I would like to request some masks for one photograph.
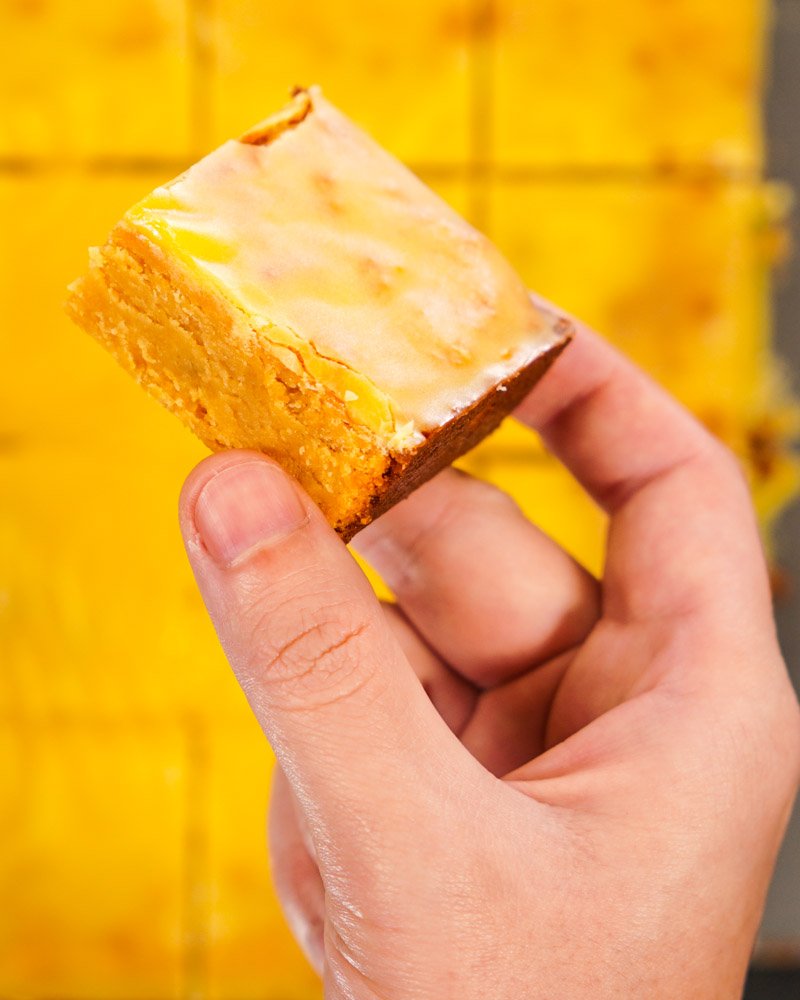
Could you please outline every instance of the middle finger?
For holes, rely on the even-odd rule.
[[[495,488],[450,468],[433,479],[356,536],[355,546],[383,577],[404,613],[427,642],[452,668],[478,687],[487,688],[505,682],[580,643],[599,618],[599,586],[596,580],[557,544],[527,520],[510,497]]]

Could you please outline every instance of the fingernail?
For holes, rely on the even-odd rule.
[[[290,534],[307,521],[308,515],[293,484],[281,470],[267,462],[253,461],[224,468],[205,484],[196,502],[194,516],[197,529],[204,546],[216,563],[223,567],[230,567],[243,561],[257,550]]]

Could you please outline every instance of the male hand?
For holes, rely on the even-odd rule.
[[[194,571],[227,656],[279,760],[270,818],[271,852],[278,892],[295,935],[322,976],[329,998],[587,999],[739,997],[771,872],[800,773],[800,716],[776,642],[766,570],[746,485],[733,457],[665,393],[583,327],[572,346],[518,412],[610,515],[606,569],[599,582],[522,516],[506,495],[450,469],[357,536],[357,545],[389,583],[398,604],[381,607],[353,558],[302,490],[261,454],[234,452],[207,458],[189,477],[181,499],[182,526]]]

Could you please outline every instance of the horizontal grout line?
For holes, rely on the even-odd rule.
[[[609,182],[622,181],[638,183],[709,182],[756,183],[764,179],[761,170],[726,167],[713,164],[687,164],[679,166],[630,166],[565,164],[548,166],[514,165],[491,163],[441,163],[411,162],[407,165],[416,174],[432,181],[517,183],[569,181],[576,182]],[[81,160],[60,160],[28,157],[0,157],[0,175],[25,177],[45,174],[74,172],[106,176],[162,173],[169,178],[186,170],[194,162],[190,158],[182,159],[152,157],[106,157]]]
[[[650,183],[677,180],[703,181],[716,180],[750,182],[762,179],[760,171],[726,168],[711,164],[690,164],[674,167],[668,167],[656,165],[635,167],[619,165],[597,165],[565,164],[548,166],[516,165],[486,163],[469,165],[461,169],[462,175],[469,179],[496,181],[504,183],[549,182],[562,180],[579,181],[626,181]],[[421,166],[417,169],[423,174],[428,170],[437,171],[437,165]]]
[[[143,157],[127,158],[103,158],[83,160],[62,160],[15,157],[0,157],[0,174],[24,176],[71,172],[93,174],[142,174],[154,172],[169,172],[174,175],[187,169],[192,163],[191,159],[181,160]]]

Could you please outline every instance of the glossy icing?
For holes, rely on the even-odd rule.
[[[268,338],[289,365],[300,365],[343,400],[354,417],[393,437],[394,447],[402,451],[481,396],[497,382],[538,355],[554,339],[549,322],[534,308],[522,283],[498,251],[405,168],[313,90],[296,97],[293,113],[269,121],[240,141],[228,141],[175,180],[154,191],[127,214],[125,221],[172,253],[246,313],[256,335]],[[310,104],[305,115],[296,113],[299,100]]]

